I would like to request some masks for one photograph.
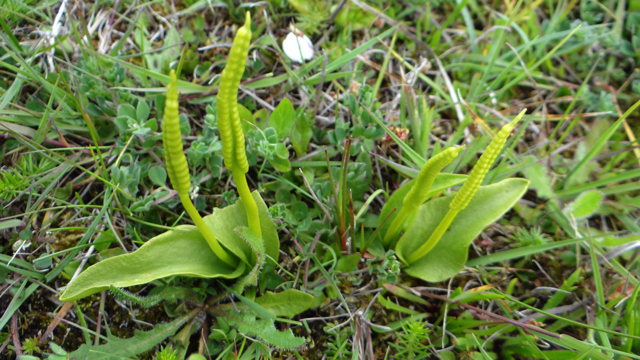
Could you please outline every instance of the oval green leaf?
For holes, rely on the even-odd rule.
[[[150,167],[148,174],[149,177],[152,182],[156,185],[161,186],[165,184],[166,183],[167,173],[165,169],[163,167],[159,166],[155,166],[151,168]]]
[[[147,283],[156,279],[177,275],[184,276],[208,278],[224,278],[229,279],[238,277],[244,272],[245,266],[242,262],[236,270],[228,266],[215,255],[204,238],[195,226],[180,226],[172,230],[153,238],[143,245],[136,252],[109,258],[90,267],[69,283],[66,289],[59,299],[63,301],[73,301],[107,289],[112,285],[118,287],[127,287]]]
[[[283,139],[290,134],[296,119],[296,114],[292,104],[291,103],[288,98],[284,98],[275,109],[272,113],[269,119],[269,126],[274,128],[276,130],[279,139]]]
[[[496,184],[480,187],[468,206],[463,210],[459,212],[449,228],[438,243],[430,252],[407,267],[403,271],[412,276],[431,282],[437,282],[445,280],[458,274],[465,264],[467,259],[469,245],[480,233],[484,228],[498,219],[512,207],[522,196],[528,187],[529,181],[524,179],[506,179]],[[426,241],[449,210],[449,204],[456,195],[450,195],[426,203],[421,206],[414,222],[407,230],[396,246],[396,252],[402,260],[420,247],[422,241]]]
[[[572,217],[576,219],[584,219],[589,217],[593,215],[598,209],[604,197],[603,193],[593,190],[595,191],[588,191],[581,194],[572,202],[567,205],[563,210],[563,211],[568,217]]]
[[[275,293],[267,291],[264,295],[255,299],[254,302],[258,304],[276,317],[284,317],[291,318],[311,308],[314,305],[315,297],[309,294],[295,289],[289,289],[279,293]],[[219,310],[227,311],[238,310],[242,311],[247,309],[247,305],[237,302],[234,304],[230,303],[217,305]]]

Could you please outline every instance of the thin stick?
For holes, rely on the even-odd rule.
[[[18,357],[22,355],[22,348],[20,340],[18,335],[18,331],[17,312],[14,312],[11,319],[11,337],[13,341],[14,351],[16,352],[16,356]]]
[[[99,336],[101,328],[102,314],[104,310],[104,306],[106,298],[106,292],[104,289],[101,293],[100,303],[99,310],[97,318],[96,333],[94,343],[95,346],[99,345]]]
[[[72,302],[66,302],[55,316],[53,320],[42,335],[40,336],[39,343],[40,345],[44,345],[44,344],[51,333],[57,326],[60,322],[66,315],[69,310],[74,303]]]
[[[422,295],[431,298],[458,305],[468,309],[488,316],[524,329],[543,334],[552,337],[556,339],[561,339],[560,335],[551,332],[532,325],[522,323],[508,318],[503,316],[497,315],[479,308],[453,300],[447,297],[442,296],[431,293],[430,292],[418,291]]]

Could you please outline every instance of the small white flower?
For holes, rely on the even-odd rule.
[[[292,31],[287,35],[282,44],[283,49],[287,57],[291,60],[298,63],[302,63],[304,58],[305,62],[313,58],[314,52],[313,45],[310,39],[300,31],[292,27],[291,26]]]

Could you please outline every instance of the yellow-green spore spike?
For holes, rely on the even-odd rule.
[[[237,94],[241,78],[244,72],[252,35],[250,13],[246,12],[245,24],[238,29],[231,48],[227,63],[222,72],[217,97],[217,116],[218,126],[223,147],[223,154],[225,166],[231,171],[241,199],[246,209],[250,230],[258,237],[262,236],[257,206],[251,194],[245,176],[248,170],[248,164],[245,149],[245,140],[238,111]]]
[[[404,198],[403,203],[405,207],[415,210],[424,202],[437,175],[442,169],[453,161],[464,147],[464,146],[460,147],[451,147],[437,154],[427,161],[421,170],[414,185]]]
[[[418,209],[427,199],[427,196],[438,173],[446,166],[453,161],[464,147],[451,147],[434,156],[426,162],[420,171],[411,189],[404,198],[402,208],[391,224],[383,240],[384,247],[389,247],[392,240],[396,235],[407,216]]]
[[[501,130],[497,134],[486,149],[474,167],[460,190],[454,199],[450,204],[450,208],[459,211],[464,209],[475,194],[498,155],[501,151],[514,128],[527,110],[523,110],[513,121],[503,126]]]
[[[164,114],[162,125],[163,139],[163,143],[165,151],[165,160],[169,177],[174,189],[180,193],[188,192],[190,187],[190,179],[188,171],[186,159],[183,153],[183,147],[179,125],[179,121],[177,81],[175,71],[171,70],[170,77],[170,81],[167,87]]]
[[[524,109],[513,121],[503,127],[493,139],[474,167],[460,190],[451,202],[449,206],[449,210],[426,242],[414,252],[406,258],[409,265],[424,256],[435,247],[458,213],[466,207],[477,191],[487,173],[505,144],[508,138],[518,121],[522,118],[526,111]]]
[[[237,259],[224,250],[217,241],[214,235],[206,225],[194,206],[189,196],[189,192],[191,184],[187,161],[183,151],[182,140],[179,125],[177,78],[174,70],[171,70],[170,77],[170,81],[167,87],[164,116],[162,124],[163,142],[167,172],[174,188],[178,193],[180,199],[185,209],[217,257],[229,265],[235,267],[237,264]]]
[[[222,71],[217,98],[217,117],[218,125],[223,146],[223,154],[225,165],[228,169],[237,169],[245,173],[249,170],[245,150],[245,141],[241,126],[237,103],[237,93],[241,78],[244,72],[250,43],[252,34],[250,27],[251,23],[250,13],[246,12],[246,23],[238,30],[232,45],[226,66]]]

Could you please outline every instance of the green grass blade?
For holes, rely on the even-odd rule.
[[[603,134],[589,151],[585,157],[575,166],[569,171],[563,181],[558,184],[557,189],[560,189],[564,187],[565,183],[579,170],[597,154],[598,154],[617,130],[625,119],[634,112],[637,107],[640,106],[640,99],[626,111],[607,131]]]
[[[572,245],[584,241],[584,239],[578,239],[573,239],[548,243],[509,250],[504,251],[469,260],[467,261],[466,266],[471,267],[480,266],[503,261],[511,260],[542,253],[543,252],[557,248]]]

